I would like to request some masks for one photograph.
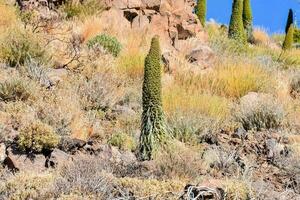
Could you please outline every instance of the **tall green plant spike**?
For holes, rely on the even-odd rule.
[[[249,42],[253,41],[253,20],[252,13],[251,4],[250,0],[244,0],[243,7],[243,25],[246,32],[247,39]]]
[[[143,89],[142,96],[143,106],[142,121],[140,141],[139,148],[140,158],[143,160],[149,160],[153,158],[153,155],[162,142],[167,132],[162,108],[161,85],[161,55],[160,48],[159,39],[156,35],[152,40],[150,50],[145,60]]]
[[[289,10],[288,16],[285,29],[286,34],[287,34],[289,29],[290,25],[294,23],[294,18],[293,11],[294,10],[290,9]]]
[[[283,50],[288,50],[292,48],[293,44],[294,29],[294,25],[292,24],[291,24],[286,35],[283,45]]]
[[[198,17],[203,27],[205,26],[206,22],[206,0],[198,0],[197,3],[196,10],[196,14]]]
[[[246,41],[246,36],[243,25],[243,0],[233,0],[232,11],[232,13],[229,26],[229,32],[228,34],[229,38],[237,40],[237,41],[245,43]]]

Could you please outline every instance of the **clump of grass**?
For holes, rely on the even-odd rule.
[[[1,176],[0,197],[2,199],[41,199],[39,198],[46,199],[51,196],[50,189],[52,186],[54,175],[48,172],[42,173],[36,173],[32,171],[28,172],[23,172],[17,173],[13,175],[12,173],[5,176]]]
[[[264,29],[260,28],[255,28],[253,32],[253,43],[256,45],[268,46],[271,41],[269,37],[269,36]]]
[[[118,133],[113,135],[112,136],[108,142],[110,144],[113,146],[115,146],[122,150],[127,150],[134,151],[136,148],[136,143],[133,137],[130,137],[129,135],[122,133]]]
[[[278,60],[278,61],[282,63],[285,69],[292,68],[299,68],[300,62],[300,50],[298,49],[291,49],[288,51],[286,51],[281,54]]]
[[[39,121],[36,121],[31,124],[29,124],[23,127],[20,131],[20,133],[18,139],[18,146],[21,150],[26,151],[42,152],[44,150],[50,150],[54,148],[58,145],[59,141],[59,137],[56,134],[51,127]]]
[[[38,61],[44,61],[46,58],[45,52],[43,48],[41,47],[40,42],[29,33],[21,30],[13,30],[15,31],[11,31],[7,34],[1,37],[0,42],[1,51],[0,54],[0,60],[1,60],[9,65],[9,66],[14,67],[18,67],[24,65],[25,62],[31,59],[34,59]]]
[[[0,83],[0,100],[5,101],[3,102],[16,101],[24,101],[28,99],[32,94],[30,89],[26,83],[20,79],[11,79],[13,80],[8,80],[2,83]]]
[[[238,98],[243,96],[249,92],[265,92],[271,89],[274,82],[267,71],[260,67],[253,64],[247,63],[235,62],[237,63],[230,62],[226,62],[221,64],[209,73],[202,76],[197,80],[198,84],[197,85],[204,90],[214,94],[230,98]]]
[[[154,179],[148,179],[128,178],[127,177],[123,178],[117,179],[117,183],[120,188],[124,191],[129,191],[127,192],[134,194],[132,195],[138,198],[151,198],[154,196],[156,200],[157,199],[171,199],[176,198],[173,193],[177,193],[181,192],[185,185],[183,182],[176,180],[168,180],[162,181]]]
[[[196,114],[217,118],[222,118],[226,116],[229,112],[229,106],[230,102],[225,98],[213,95],[207,94],[202,94],[198,92],[200,91],[194,93],[186,90],[182,87],[175,86],[171,88],[165,89],[163,97],[163,103],[165,112],[169,115],[173,114],[177,112],[186,113],[198,113]]]
[[[143,70],[144,60],[145,56],[142,53],[138,52],[131,52],[129,51],[124,54],[120,55],[119,59],[118,60],[118,71],[121,73],[126,74],[131,78],[141,78],[143,74]]]
[[[110,36],[106,34],[100,34],[102,35],[98,35],[91,39],[87,42],[87,46],[90,48],[97,46],[99,46],[103,48],[103,49],[111,54],[115,57],[116,57],[120,54],[122,47],[121,43],[118,41],[116,37]]]

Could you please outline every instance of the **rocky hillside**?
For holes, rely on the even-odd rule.
[[[73,200],[120,199],[185,199],[246,200],[250,199],[273,200],[289,200],[300,199],[300,97],[300,50],[295,48],[282,52],[283,36],[279,35],[269,36],[263,29],[254,29],[251,43],[244,44],[228,38],[228,27],[211,21],[203,27],[194,12],[196,4],[194,0],[86,0],[82,1],[40,0],[24,0],[12,1],[0,0],[0,200],[31,199],[35,200],[48,199]],[[161,98],[168,139],[149,161],[140,159],[139,152],[143,107],[144,66],[153,36],[158,36],[160,45],[161,75]]]

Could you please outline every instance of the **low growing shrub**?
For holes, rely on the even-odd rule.
[[[122,47],[121,43],[117,40],[117,38],[110,36],[106,34],[100,34],[102,35],[98,35],[91,39],[87,42],[87,46],[90,48],[94,47],[98,45],[103,48],[103,49],[111,54],[115,57],[117,57],[119,54],[122,48]]]
[[[28,99],[31,95],[31,92],[28,86],[21,80],[16,79],[14,80],[8,80],[2,83],[0,83],[0,100],[4,101],[5,102],[14,101],[18,101],[19,100],[24,101]]]
[[[234,115],[235,120],[241,124],[245,130],[254,130],[271,129],[275,129],[281,126],[283,121],[284,116],[284,112],[282,107],[272,96],[264,94],[253,93],[249,93],[249,94],[241,98],[240,104],[239,104],[237,109]]]
[[[32,123],[25,126],[25,127],[21,128],[20,133],[18,139],[18,145],[20,149],[24,151],[28,150],[36,152],[41,152],[44,150],[50,150],[54,148],[58,145],[59,141],[59,136],[53,131],[52,127],[49,126],[39,121],[36,121]]]
[[[115,77],[110,73],[104,72],[105,73],[100,73],[93,76],[90,80],[80,83],[78,89],[79,97],[80,95],[81,104],[84,110],[101,110],[105,111],[113,107],[117,102],[121,100],[124,93],[124,90],[122,80]]]
[[[102,162],[104,161],[90,157],[81,156],[81,157],[75,159],[66,163],[59,169],[57,177],[54,182],[54,189],[53,193],[56,198],[65,195],[79,194],[87,199],[113,199],[115,196],[116,190],[114,177],[104,171],[109,170],[109,166],[106,166],[107,162]]]
[[[1,39],[0,44],[1,51],[0,54],[0,59],[7,63],[9,66],[14,67],[18,67],[24,65],[25,62],[30,59],[40,60],[44,60],[45,58],[45,52],[38,41],[32,36],[28,33],[16,30],[11,32],[3,38]]]
[[[129,136],[129,135],[122,133],[118,133],[113,135],[112,136],[110,140],[109,139],[109,144],[112,144],[110,145],[115,146],[122,150],[127,150],[134,151],[136,148],[136,141],[135,143],[134,138]]]

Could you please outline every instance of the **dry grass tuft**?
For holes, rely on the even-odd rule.
[[[87,18],[83,23],[81,26],[80,31],[81,38],[83,42],[87,42],[90,39],[94,37],[100,33],[102,32],[102,26],[101,22],[98,17],[92,16],[94,17]]]
[[[267,71],[260,67],[250,63],[235,62],[229,61],[231,62],[225,61],[223,63],[218,65],[215,69],[208,73],[202,76],[197,80],[193,80],[199,83],[194,85],[200,88],[211,93],[229,98],[237,98],[241,97],[250,92],[267,92],[271,90],[274,85],[274,82]]]
[[[164,93],[163,98],[164,109],[168,115],[171,115],[178,112],[183,113],[191,113],[208,116],[210,117],[221,118],[225,117],[229,112],[229,108],[230,102],[225,98],[213,95],[207,94],[202,94],[196,91],[195,93],[190,92],[179,86],[171,87],[165,89]]]
[[[269,36],[264,29],[260,28],[256,28],[253,30],[254,44],[258,45],[267,46],[269,45],[271,41],[269,37]]]
[[[175,180],[169,180],[161,181],[154,179],[148,179],[146,180],[134,178],[121,178],[117,180],[118,184],[122,189],[127,190],[133,193],[133,196],[137,198],[138,199],[144,199],[148,198],[150,199],[154,198],[159,200],[168,199],[173,196],[174,199],[180,195],[176,194],[181,192],[182,192],[185,185],[183,182]],[[175,193],[175,196],[172,195]]]

